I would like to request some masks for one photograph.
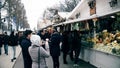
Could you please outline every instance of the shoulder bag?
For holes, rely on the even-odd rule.
[[[38,49],[38,68],[40,68],[40,46]]]

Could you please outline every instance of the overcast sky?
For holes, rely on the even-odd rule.
[[[46,8],[56,4],[61,0],[22,0],[23,5],[24,4],[26,11],[28,20],[28,24],[29,23],[31,28],[34,29],[32,28],[37,27],[37,22],[40,17],[45,9]]]

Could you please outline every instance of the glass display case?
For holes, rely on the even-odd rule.
[[[120,22],[119,18],[120,20],[120,15],[117,15],[117,12],[116,14],[101,18],[98,18],[98,21],[97,20],[95,28],[93,23],[93,28],[91,25],[90,27],[91,23],[90,25],[91,22],[89,22],[89,24],[90,30],[89,29],[88,33],[83,32],[82,37],[82,45],[86,47],[95,49],[96,50],[111,54],[115,55],[120,56]],[[98,26],[97,24],[98,23]]]

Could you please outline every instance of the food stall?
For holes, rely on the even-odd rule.
[[[99,68],[120,68],[120,28],[119,24],[120,26],[120,20],[119,22],[120,17],[119,13],[115,13],[115,14],[108,15],[103,17],[98,18],[99,26],[100,28],[98,29],[97,28],[99,27],[93,27],[93,31],[95,29],[97,29],[95,32],[96,32],[96,35],[93,35],[94,31],[92,32],[90,33],[92,34],[87,34],[87,36],[84,36],[82,40],[82,47],[81,51],[80,58],[85,61],[90,63]],[[110,23],[111,22],[113,23]]]
[[[58,26],[63,25],[67,25],[68,24],[72,26],[69,26],[71,29],[72,30],[76,29],[82,33],[82,38],[81,40],[82,46],[79,58],[80,58],[85,61],[99,68],[120,68],[120,0],[81,0],[81,1],[71,13],[72,13],[69,18],[74,18],[71,20],[69,20],[65,22],[63,22]],[[80,15],[76,17],[77,14],[79,14]],[[65,26],[63,26],[64,29]]]

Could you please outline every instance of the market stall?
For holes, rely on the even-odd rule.
[[[83,33],[82,45],[82,48],[80,58],[85,61],[90,63],[97,67],[102,68],[120,68],[120,17],[119,13],[116,13],[102,17],[98,18],[98,21],[97,21],[99,25],[97,26],[93,24],[94,28],[93,26],[90,30],[91,31],[88,35],[87,33],[87,37],[86,35],[85,37]],[[94,35],[94,34],[94,29],[96,33],[96,35]],[[93,22],[94,24],[94,21]]]
[[[63,22],[60,24],[56,25],[56,27],[62,25],[64,25],[61,27],[65,29],[63,30],[67,30],[67,26],[69,27],[72,32],[75,29],[81,32],[82,38],[81,40],[82,46],[81,52],[79,57],[83,60],[90,63],[91,64],[99,68],[120,68],[120,0],[82,0],[79,4],[72,12],[69,18],[73,18],[70,20],[66,20],[68,21]],[[69,24],[70,26],[67,25]]]

